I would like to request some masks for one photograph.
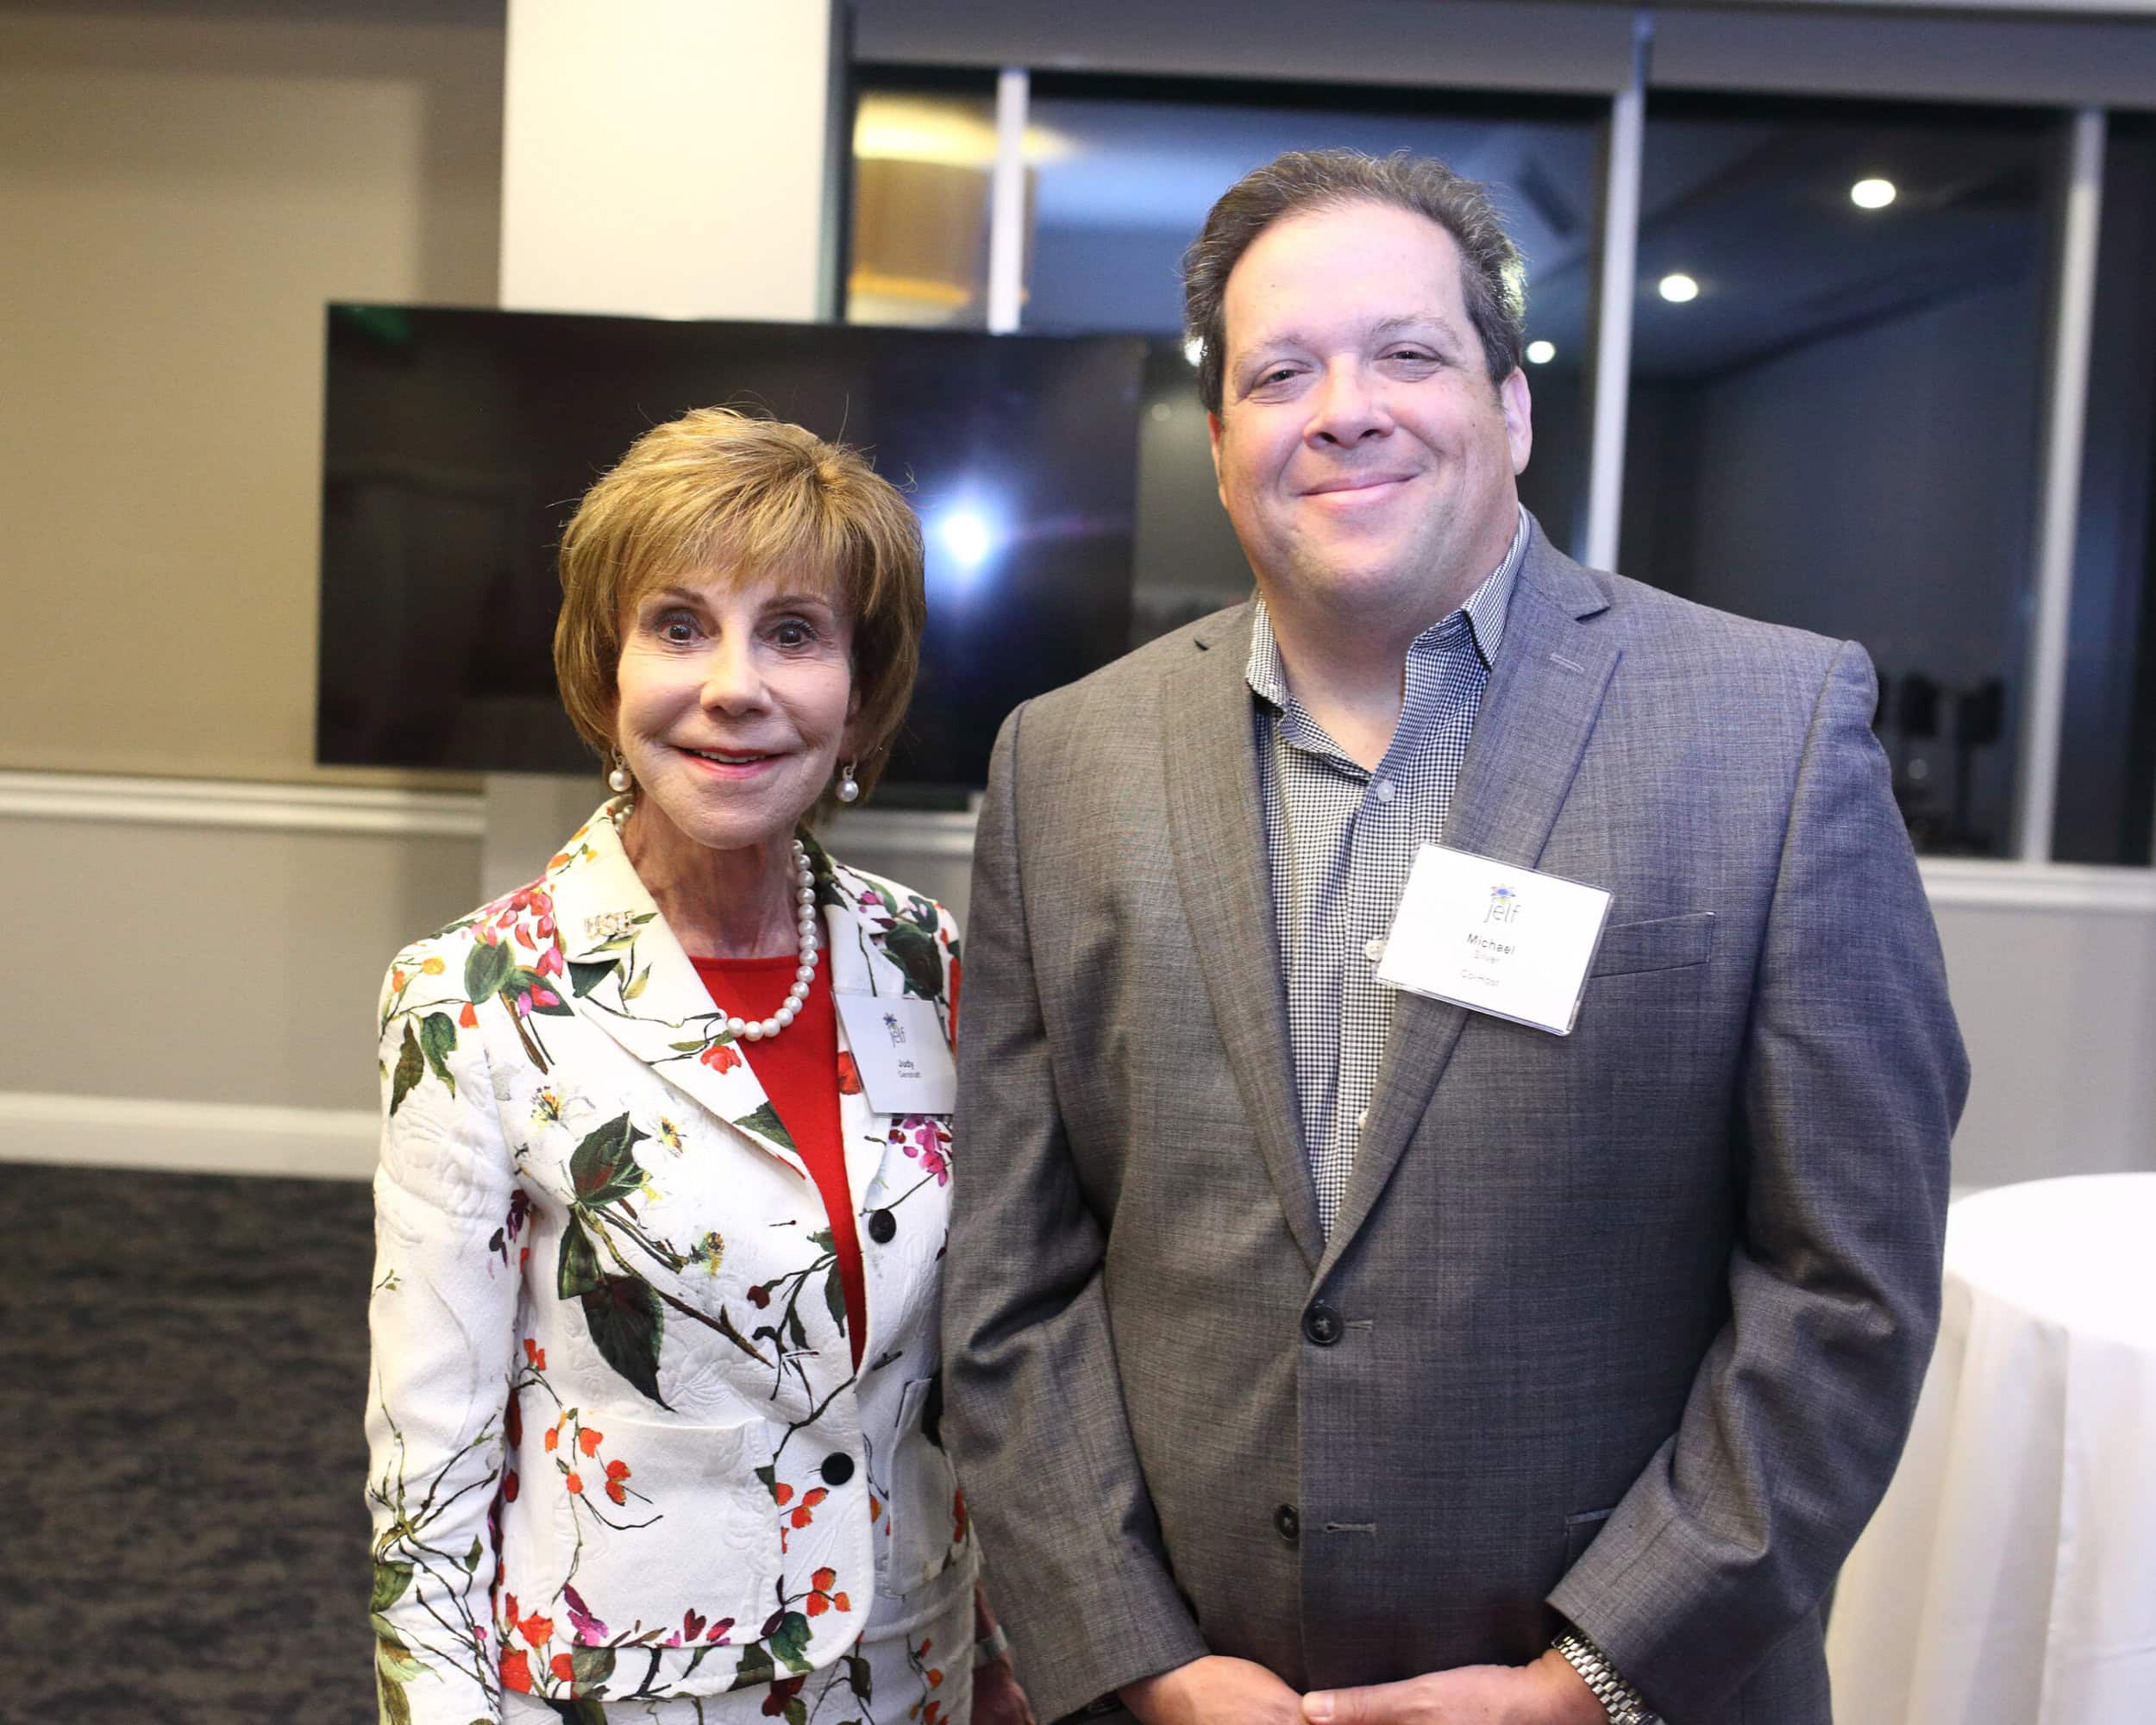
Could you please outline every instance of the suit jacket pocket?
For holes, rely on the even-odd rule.
[[[697,1639],[711,1637],[725,1619],[743,1627],[731,1638],[737,1643],[752,1639],[770,1611],[781,1568],[777,1511],[756,1471],[773,1463],[768,1428],[761,1419],[728,1426],[661,1426],[595,1411],[588,1421],[573,1415],[561,1428],[554,1478],[540,1487],[560,1490],[556,1540],[582,1609],[573,1618],[576,1640],[586,1645],[685,1628],[687,1613],[699,1621]]]
[[[1702,963],[1711,955],[1716,916],[1710,911],[1613,925],[1605,929],[1589,973],[1590,978],[1680,968]]]
[[[940,1443],[939,1420],[933,1416],[940,1408],[940,1379],[932,1377],[912,1380],[904,1386],[890,1481],[890,1499],[886,1510],[891,1519],[891,1557],[879,1575],[881,1590],[902,1597],[939,1577],[961,1554],[963,1539],[957,1511],[956,1477]]]
[[[1564,1524],[1564,1570],[1569,1571],[1584,1553],[1614,1513],[1614,1508],[1567,1516]]]

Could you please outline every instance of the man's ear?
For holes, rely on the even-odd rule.
[[[1516,366],[1499,387],[1500,403],[1503,414],[1514,475],[1525,471],[1530,459],[1532,441],[1531,392],[1524,373]]]
[[[1224,506],[1226,501],[1224,490],[1220,485],[1222,423],[1220,417],[1217,412],[1208,411],[1206,416],[1209,436],[1209,447],[1216,478],[1216,490],[1219,492]]]

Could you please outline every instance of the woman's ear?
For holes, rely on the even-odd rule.
[[[860,725],[862,699],[860,685],[856,681],[849,690],[846,721],[842,730],[840,753],[842,760],[857,761],[862,752]]]

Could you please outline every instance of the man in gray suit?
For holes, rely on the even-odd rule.
[[[1033,1699],[1045,1718],[1123,1703],[1144,1722],[1667,1720],[1679,1725],[1826,1725],[1821,1602],[1896,1459],[1935,1327],[1948,1146],[1967,1079],[1925,899],[1870,728],[1876,685],[1861,649],[1695,607],[1561,555],[1516,502],[1531,440],[1518,259],[1480,190],[1431,162],[1326,152],[1281,158],[1221,198],[1186,264],[1222,499],[1257,576],[1257,595],[1013,713],[999,740],[978,837],[961,1059],[964,1143],[947,1276],[948,1435]],[[1569,1034],[1382,984],[1385,941],[1420,847],[1437,839],[1510,882],[1580,882],[1613,895]]]

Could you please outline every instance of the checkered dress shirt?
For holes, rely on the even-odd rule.
[[[1407,652],[1402,711],[1392,741],[1374,773],[1353,761],[1291,694],[1265,606],[1258,600],[1246,678],[1253,694],[1253,722],[1278,944],[1282,957],[1295,1087],[1322,1226],[1328,1238],[1341,1205],[1393,1018],[1393,994],[1375,979],[1383,942],[1420,844],[1440,838],[1490,668],[1497,654],[1527,532],[1524,510],[1507,556],[1460,608],[1417,637]]]

